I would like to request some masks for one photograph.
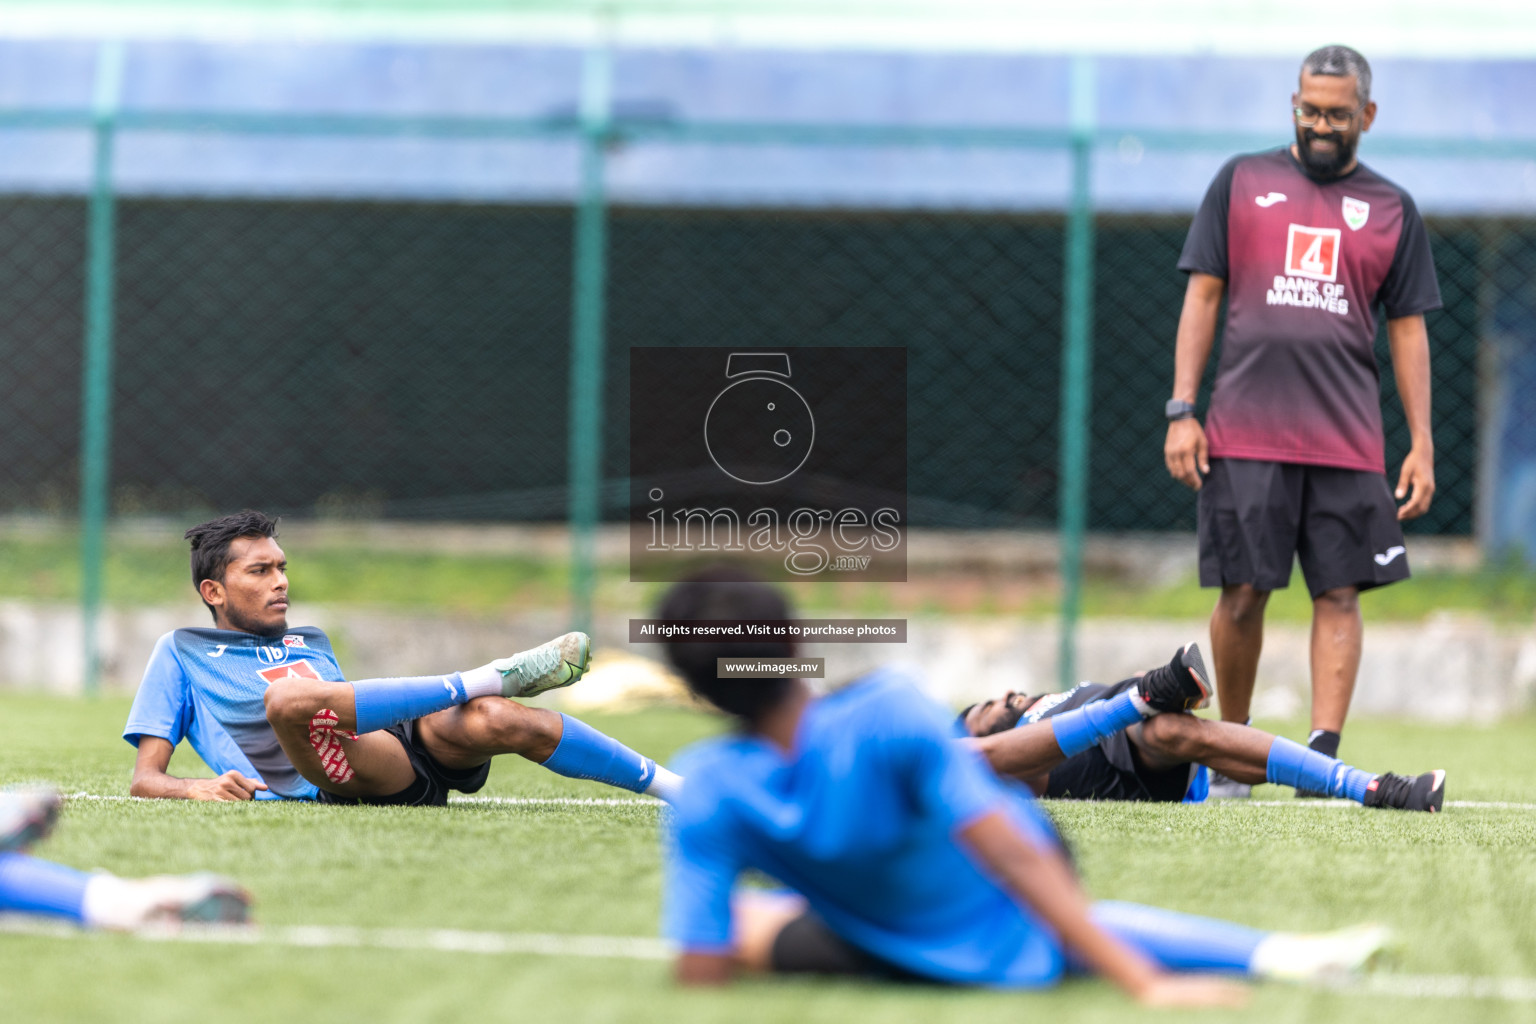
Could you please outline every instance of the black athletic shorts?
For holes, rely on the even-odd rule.
[[[1249,584],[1262,592],[1285,588],[1289,585],[1293,556],[1297,557],[1312,598],[1334,588],[1353,587],[1364,590],[1405,579],[1410,575],[1404,537],[1388,482],[1383,474],[1331,467],[1237,459],[1213,459],[1198,498],[1199,572],[1202,587]]]
[[[449,791],[472,793],[481,789],[487,780],[490,767],[489,761],[475,768],[464,770],[450,769],[438,763],[418,741],[413,721],[397,724],[381,730],[396,737],[406,752],[415,774],[415,780],[402,791],[388,796],[347,797],[319,790],[317,802],[348,805],[364,804],[371,805],[446,806]]]
[[[1154,770],[1142,764],[1127,733],[1123,730],[1106,737],[1093,747],[1069,758],[1049,772],[1045,797],[1064,799],[1153,802],[1180,802],[1187,793],[1195,765],[1180,765],[1166,770]],[[1097,700],[1109,699],[1133,687],[1137,680],[1128,679],[1111,686],[1085,683],[1062,695],[1052,695],[1041,699],[1055,702],[1036,721],[1072,710]]]
[[[818,917],[808,911],[787,923],[775,938],[770,951],[770,965],[773,972],[860,976],[892,980],[915,981],[931,980],[873,955],[853,945],[838,935]]]

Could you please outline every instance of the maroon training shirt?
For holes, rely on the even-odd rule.
[[[1287,148],[1230,159],[1214,179],[1191,226],[1178,267],[1226,279],[1228,310],[1216,380],[1206,424],[1211,456],[1321,465],[1377,472],[1385,471],[1378,370],[1373,349],[1376,327],[1374,308],[1381,303],[1389,320],[1440,308],[1440,296],[1425,228],[1408,193],[1362,164],[1342,178],[1321,182],[1309,178]]]

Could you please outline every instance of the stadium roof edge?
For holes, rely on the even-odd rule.
[[[990,0],[643,0],[317,0],[0,0],[0,38],[195,39],[234,41],[406,40],[417,42],[585,44],[607,40],[620,45],[1009,53],[1194,54],[1294,56],[1324,42],[1314,24],[1283,5],[1254,0],[1085,0],[1069,5]],[[1362,0],[1332,12],[1329,33],[1376,58],[1506,59],[1536,57],[1536,15],[1527,0],[1474,0],[1450,5],[1434,0]]]

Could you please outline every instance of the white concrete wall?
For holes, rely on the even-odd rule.
[[[1462,721],[1486,720],[1536,707],[1536,627],[1505,626],[1446,614],[1420,624],[1368,624],[1354,713]],[[899,661],[915,667],[935,697],[954,707],[1006,691],[1040,692],[1056,688],[1056,622],[983,617],[910,618],[908,644],[815,644],[804,653],[827,658],[828,683],[833,685],[883,661]],[[568,628],[560,610],[476,619],[354,608],[308,606],[303,621],[326,629],[337,647],[343,670],[352,678],[440,672],[472,666],[536,644]],[[0,602],[0,687],[79,693],[82,672],[79,611],[76,606]],[[1110,682],[1167,660],[1178,645],[1192,638],[1209,647],[1205,621],[1091,620],[1081,624],[1078,661],[1082,678]],[[109,611],[103,615],[104,690],[132,693],[157,637],[179,626],[207,624],[207,613],[197,604]],[[1295,717],[1308,707],[1308,628],[1300,625],[1271,624],[1267,633],[1254,709],[1258,717]],[[595,636],[598,652],[656,658],[660,651],[652,645],[627,645],[627,617],[613,615],[599,622]]]

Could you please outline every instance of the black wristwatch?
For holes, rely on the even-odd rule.
[[[1192,418],[1195,414],[1195,404],[1177,399],[1170,399],[1165,405],[1165,415],[1168,422]]]

